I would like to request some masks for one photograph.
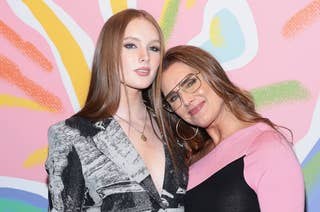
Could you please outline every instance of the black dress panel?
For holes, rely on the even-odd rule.
[[[251,189],[245,180],[243,172],[244,170],[244,156],[232,162],[211,176],[200,184],[188,191],[185,198],[185,211],[188,212],[256,212],[260,211],[257,196],[253,189]]]

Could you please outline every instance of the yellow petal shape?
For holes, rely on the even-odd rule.
[[[39,149],[35,151],[24,161],[23,166],[25,168],[30,168],[37,165],[43,165],[47,157],[48,153],[48,148],[46,147]]]
[[[186,8],[189,9],[190,9],[195,5],[196,1],[197,0],[187,0],[186,3]]]
[[[14,107],[25,108],[40,111],[47,111],[51,112],[50,108],[45,107],[32,100],[26,99],[4,94],[0,94],[0,106]]]
[[[110,0],[111,5],[113,14],[117,13],[118,12],[128,8],[127,1],[125,0]]]
[[[210,24],[210,39],[212,43],[215,47],[222,47],[224,43],[224,39],[221,33],[220,21],[218,17],[214,18],[213,18]]]

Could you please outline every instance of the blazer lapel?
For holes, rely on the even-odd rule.
[[[105,127],[105,130],[100,131],[93,139],[98,149],[121,168],[123,173],[126,173],[131,180],[139,183],[148,193],[152,198],[158,201],[161,201],[159,195],[148,171],[141,157],[134,147],[125,133],[117,121],[113,118],[109,118],[107,126],[98,122],[95,126],[99,125],[99,127]]]

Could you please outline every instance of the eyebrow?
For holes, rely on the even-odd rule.
[[[190,73],[188,74],[180,81],[176,84],[174,88],[170,90],[170,92],[165,96],[165,100],[166,99],[172,95],[172,94],[177,93],[175,90],[180,84],[180,87],[184,85],[186,82],[187,84],[187,79],[194,74]]]
[[[167,101],[168,101],[168,98],[169,100],[172,96],[177,95],[177,92],[172,90],[173,91],[170,91],[165,97],[164,95],[164,100]]]
[[[179,84],[179,82],[174,88],[170,90],[170,92],[163,98],[166,99],[170,97],[170,96],[178,92],[175,91],[175,90]]]
[[[122,40],[124,41],[128,40],[132,40],[141,41],[139,38],[131,36],[127,36],[129,37],[126,37]],[[160,40],[156,39],[149,41],[149,43],[157,42],[160,43]]]
[[[188,81],[193,74],[189,73],[191,74],[186,75],[185,78],[184,78],[179,82],[180,86],[184,86],[187,82],[188,84]]]

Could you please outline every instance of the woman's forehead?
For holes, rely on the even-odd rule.
[[[180,62],[178,62],[171,64],[162,74],[162,80],[161,84],[162,90],[164,93],[168,92],[175,88],[188,74],[192,73],[196,73],[196,70],[191,67],[190,66]]]
[[[144,18],[140,17],[139,18],[135,18],[130,21],[126,27],[125,31],[124,32],[124,39],[128,38],[132,38],[140,40],[143,39],[148,39],[148,41],[160,41],[160,37],[156,27],[148,20]]]

